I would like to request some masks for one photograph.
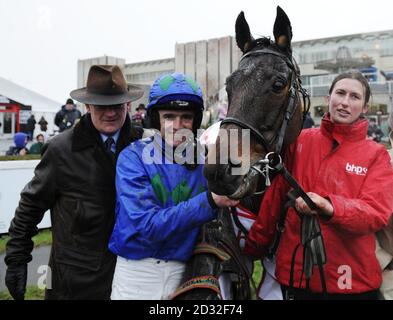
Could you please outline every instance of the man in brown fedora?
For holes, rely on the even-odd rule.
[[[56,136],[44,146],[42,158],[36,168],[34,178],[23,188],[20,201],[9,229],[10,239],[7,243],[5,261],[7,265],[6,284],[14,299],[24,299],[27,275],[27,265],[32,259],[31,253],[33,246],[32,238],[37,232],[37,226],[46,211],[51,210],[52,231],[53,241],[49,263],[46,294],[46,299],[109,299],[116,258],[108,249],[108,240],[114,225],[115,199],[115,164],[117,156],[122,149],[141,136],[143,132],[132,127],[128,112],[130,108],[130,102],[138,99],[143,95],[143,91],[136,87],[128,86],[121,71],[118,66],[102,65],[95,65],[90,68],[86,87],[72,91],[70,95],[74,99],[85,104],[88,111],[74,127]]]

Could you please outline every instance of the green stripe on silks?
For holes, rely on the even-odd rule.
[[[205,276],[201,276],[193,278],[187,281],[180,286],[170,297],[171,301],[172,300],[186,292],[198,288],[208,289],[212,290],[217,293],[218,296],[221,300],[221,294],[219,286],[219,283],[217,278],[211,275],[207,275]]]
[[[165,205],[166,202],[170,194],[169,192],[163,183],[159,174],[157,173],[153,178],[151,183],[155,194],[162,204]]]
[[[192,190],[188,185],[188,184],[187,180],[184,180],[178,184],[172,191],[171,195],[174,203],[176,205],[191,198]]]
[[[207,243],[201,242],[196,245],[193,252],[194,256],[196,254],[203,254],[207,253],[212,254],[219,258],[221,261],[225,261],[230,259],[230,255],[224,251],[218,248]]]

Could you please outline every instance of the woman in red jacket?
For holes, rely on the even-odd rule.
[[[361,72],[351,71],[337,76],[330,87],[328,99],[329,112],[323,117],[320,128],[305,129],[287,152],[285,164],[295,178],[319,208],[318,212],[311,210],[301,198],[296,198],[295,207],[288,210],[283,234],[276,255],[276,276],[285,297],[289,291],[293,299],[376,299],[381,282],[381,270],[375,255],[375,232],[385,226],[393,210],[393,172],[388,153],[382,145],[366,139],[368,123],[363,115],[367,112],[370,95],[370,86]],[[258,258],[264,257],[273,240],[281,208],[286,201],[286,194],[291,189],[282,177],[278,175],[266,193],[257,219],[249,233],[245,248],[245,252]],[[326,261],[324,271],[327,294],[322,294],[323,291],[319,272],[315,268],[307,287],[302,275],[303,263],[302,246],[295,254],[295,248],[300,242],[301,215],[317,215],[319,219],[326,252]],[[293,286],[290,287],[291,261],[293,264]]]

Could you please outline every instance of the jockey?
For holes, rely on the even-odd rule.
[[[131,144],[120,154],[117,164],[116,187],[117,194],[116,221],[109,245],[110,250],[118,256],[112,287],[111,299],[168,299],[180,284],[187,260],[191,257],[200,226],[216,218],[217,208],[236,205],[237,201],[208,192],[202,172],[203,166],[196,161],[194,155],[194,137],[201,123],[204,106],[201,89],[193,80],[183,74],[174,73],[164,75],[157,79],[151,88],[147,110],[147,125],[156,130],[154,135]]]

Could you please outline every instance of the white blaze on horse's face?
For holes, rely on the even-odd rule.
[[[362,113],[366,113],[369,107],[365,103],[365,90],[361,82],[355,79],[346,78],[337,82],[334,87],[330,96],[328,96],[329,111],[332,122],[340,124],[351,124],[358,120]]]
[[[239,132],[239,129],[233,129],[227,130],[221,129],[221,120],[208,128],[203,132],[199,139],[200,144],[208,150],[208,155],[205,163],[212,164],[228,165],[230,160],[232,165],[230,172],[231,175],[244,175],[250,170],[250,132],[246,128]],[[216,144],[219,137],[220,139],[220,145],[219,154],[216,153]],[[241,144],[243,150],[237,150]],[[239,135],[242,142],[239,145]],[[239,154],[243,154],[241,158],[239,158]]]
[[[202,146],[206,146],[213,145],[216,143],[218,137],[221,124],[221,121],[219,121],[209,127],[204,131],[200,137],[200,142]]]

